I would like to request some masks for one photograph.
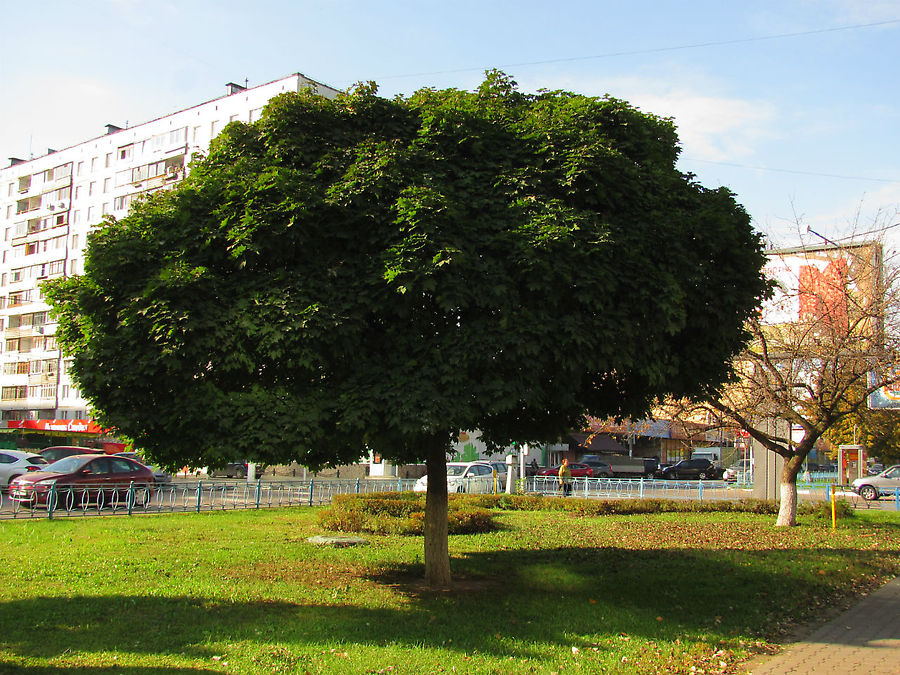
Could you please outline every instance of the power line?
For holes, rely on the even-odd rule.
[[[728,162],[708,160],[684,157],[685,161],[713,164],[753,170],[811,176],[850,180],[855,180],[871,182],[896,183],[900,183],[900,179],[880,178],[865,177],[806,171],[750,165]]]
[[[898,24],[900,19],[892,19],[883,21],[863,24],[858,24],[811,30],[718,41],[713,41],[629,51],[611,52],[587,56],[570,57],[503,64],[495,67],[499,69],[612,58],[676,51],[766,41],[829,33]],[[483,71],[484,67],[463,67],[461,68],[384,76],[374,80],[384,80],[439,75],[478,71]]]

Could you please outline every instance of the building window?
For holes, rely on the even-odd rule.
[[[77,165],[76,175],[79,176],[83,175],[84,165],[84,161],[79,161]]]
[[[130,159],[133,155],[133,144],[125,146],[118,148],[118,160],[126,160]]]
[[[19,193],[27,192],[30,189],[32,176],[28,174],[28,176],[19,177],[18,182],[18,189]]]
[[[88,191],[88,196],[92,196],[94,194],[96,187],[96,182],[92,180],[89,184]]]
[[[107,168],[111,166],[113,157],[113,152],[112,154],[111,152],[106,154],[105,159],[105,167]]]
[[[103,193],[108,193],[111,185],[111,178],[105,178],[103,184]]]
[[[36,210],[40,208],[41,204],[41,196],[34,196],[26,199],[18,200],[16,206],[16,213],[19,214]]]
[[[0,396],[4,400],[17,400],[26,398],[27,394],[27,386],[3,386],[0,392]]]

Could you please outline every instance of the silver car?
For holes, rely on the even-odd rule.
[[[488,461],[480,461],[476,462],[447,462],[447,481],[449,493],[495,493],[495,481],[498,492],[503,491],[505,484],[500,485],[499,477],[495,477],[496,470]],[[427,474],[418,479],[412,490],[419,492],[427,491]]]
[[[851,485],[852,490],[867,501],[877,500],[881,495],[894,495],[896,489],[900,488],[900,464],[889,467],[875,476],[868,476],[854,480]]]

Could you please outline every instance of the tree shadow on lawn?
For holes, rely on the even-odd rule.
[[[181,655],[210,666],[223,644],[244,643],[235,650],[248,659],[276,644],[301,649],[335,644],[447,650],[517,658],[545,658],[548,647],[616,649],[616,641],[622,634],[653,641],[699,640],[716,649],[723,640],[762,634],[812,610],[849,600],[852,591],[834,581],[835,574],[787,575],[796,560],[813,555],[825,569],[836,570],[852,564],[877,572],[884,555],[900,556],[900,551],[860,551],[855,549],[738,551],[634,550],[601,547],[527,551],[518,550],[468,554],[453,560],[458,586],[451,591],[430,591],[421,584],[422,565],[405,566],[366,576],[370,582],[390,586],[409,601],[400,608],[365,607],[365,597],[357,604],[294,603],[280,600],[231,602],[217,598],[120,596],[34,598],[0,603],[3,648],[24,658],[52,659],[70,653],[123,652],[140,655]],[[131,674],[200,672],[189,669],[124,667],[110,672]],[[16,669],[10,666],[3,673],[65,672],[67,667]]]

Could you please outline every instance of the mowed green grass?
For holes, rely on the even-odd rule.
[[[755,653],[769,650],[791,627],[842,606],[900,572],[900,514],[876,511],[841,521],[835,532],[828,522],[805,516],[800,527],[776,530],[773,517],[745,514],[678,514],[588,517],[562,512],[501,512],[499,532],[450,538],[454,589],[434,592],[422,586],[422,538],[366,535],[369,546],[337,549],[310,544],[306,538],[321,533],[317,509],[294,509],[1,522],[0,673],[106,673],[123,675],[229,673],[728,673]]]

